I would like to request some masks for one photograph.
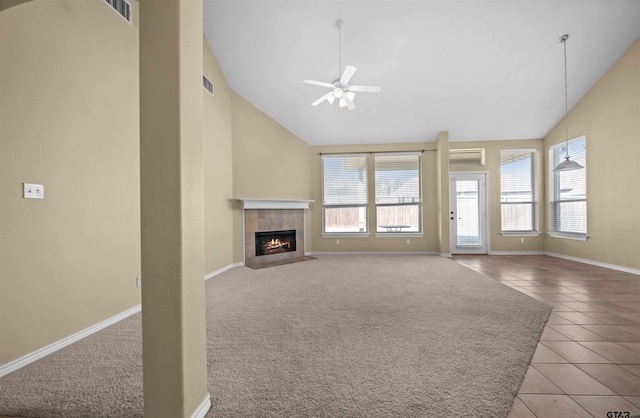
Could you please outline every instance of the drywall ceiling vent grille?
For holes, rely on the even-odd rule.
[[[128,1],[124,0],[105,0],[107,4],[108,4],[122,17],[131,24],[132,22],[132,12],[131,5]]]
[[[212,82],[204,75],[203,76],[203,87],[212,95],[214,95],[214,87]]]

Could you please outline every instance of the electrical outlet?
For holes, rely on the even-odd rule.
[[[520,240],[520,244],[524,244],[524,238],[521,238]]]
[[[34,199],[44,199],[44,186],[41,184],[23,183],[23,198]]]
[[[203,259],[205,265],[207,262],[207,258],[208,257],[204,256],[204,261]]]
[[[408,239],[406,240],[406,244],[410,244],[412,242],[410,241],[412,240]]]
[[[139,288],[141,287],[141,280],[142,280],[141,276],[137,276],[136,279],[136,287]]]
[[[216,252],[216,260],[219,260],[220,258],[220,252]]]
[[[336,244],[339,245],[340,244],[340,240],[338,239],[336,239]]]

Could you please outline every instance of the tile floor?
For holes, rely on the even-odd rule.
[[[552,306],[553,310],[544,330],[528,371],[511,408],[508,418],[587,417],[605,418],[640,415],[640,276],[547,256],[488,256],[463,255],[452,258],[458,262]],[[629,413],[616,415],[615,411]]]

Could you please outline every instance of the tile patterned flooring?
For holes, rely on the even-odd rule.
[[[473,269],[552,306],[553,310],[544,330],[528,371],[511,408],[508,418],[587,417],[605,418],[640,415],[640,276],[548,256],[497,256],[455,255],[454,261]],[[626,413],[616,416],[615,411]]]

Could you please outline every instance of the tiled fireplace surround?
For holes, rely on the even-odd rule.
[[[304,209],[244,209],[244,216],[245,265],[250,266],[274,262],[304,256]],[[266,255],[256,257],[255,238],[255,232],[279,231],[282,230],[296,230],[296,251]]]
[[[304,241],[304,210],[308,209],[313,200],[258,199],[254,198],[237,198],[236,200],[242,203],[243,215],[244,237],[244,261],[246,266],[252,266],[301,257],[305,256]],[[296,230],[296,251],[256,256],[255,237],[255,232],[284,231],[287,230]]]

